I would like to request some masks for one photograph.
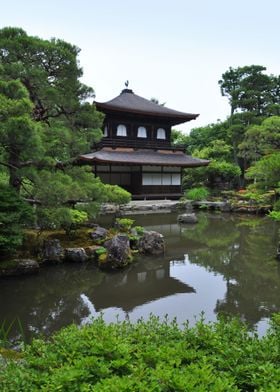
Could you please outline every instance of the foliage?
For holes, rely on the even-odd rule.
[[[0,254],[12,253],[22,244],[23,238],[23,228],[24,224],[31,223],[33,219],[33,212],[31,207],[21,199],[15,191],[9,186],[0,184]]]
[[[20,321],[20,319],[16,318],[12,322],[8,323],[5,319],[0,325],[0,358],[1,356],[1,348],[9,348],[16,343],[11,341],[10,336],[11,331],[15,326],[18,330],[20,335],[20,339],[17,340],[22,341],[24,341],[24,333],[22,325]],[[16,355],[15,354],[12,358],[16,357]]]
[[[248,111],[257,115],[272,114],[280,104],[279,95],[279,77],[269,76],[263,73],[266,69],[266,67],[255,65],[239,67],[235,68],[231,68],[222,75],[222,79],[218,82],[221,88],[221,92],[223,96],[228,96],[231,108],[231,114],[238,110],[244,111]]]
[[[241,172],[240,168],[236,165],[235,164],[223,161],[213,161],[208,165],[207,170],[207,172],[210,183],[215,180],[216,177],[220,177],[225,181],[231,181],[238,177],[241,173]]]
[[[128,232],[130,231],[132,226],[135,221],[133,219],[127,218],[117,218],[116,221],[117,227],[121,230],[119,231]]]
[[[189,136],[182,132],[182,131],[175,129],[171,129],[171,133],[170,137],[171,141],[171,144],[176,146],[177,145],[187,146],[188,144]]]
[[[265,155],[279,150],[280,146],[280,117],[275,116],[264,119],[260,125],[253,125],[248,128],[244,135],[244,140],[238,145],[239,151],[239,155],[244,158],[251,162],[255,162]]]
[[[270,211],[268,214],[269,217],[276,221],[280,221],[280,211]]]
[[[101,246],[97,249],[96,249],[95,253],[99,256],[100,255],[105,254],[107,253],[107,249]]]
[[[124,204],[128,203],[131,199],[131,195],[129,192],[122,188],[116,185],[105,184],[105,186],[104,190],[106,197],[106,201],[109,202],[119,204]]]
[[[199,187],[191,189],[187,191],[186,190],[185,197],[188,199],[197,201],[206,200],[209,195],[209,192],[207,188],[203,187]]]
[[[280,199],[278,199],[273,205],[273,210],[276,211],[280,211]]]
[[[249,391],[258,390],[275,391],[279,389],[280,382],[279,357],[279,349],[280,319],[278,315],[274,317],[271,329],[265,337],[259,338],[236,320],[220,320],[216,323],[206,324],[201,320],[192,329],[186,324],[182,331],[176,322],[160,321],[154,315],[146,322],[139,320],[135,325],[127,321],[115,324],[107,324],[100,318],[94,320],[92,324],[79,328],[73,325],[54,335],[50,342],[36,339],[24,351],[24,361],[11,360],[0,371],[0,389],[7,391],[24,390],[33,391],[39,389],[43,391],[57,390],[86,391],[189,391]]]
[[[223,184],[228,183],[232,183],[236,182],[239,177],[241,173],[240,168],[236,164],[224,161],[213,160],[207,167],[195,168],[191,170],[185,170],[183,180],[184,187],[197,186],[204,184],[211,188],[215,188],[218,183],[222,182]]]
[[[141,235],[140,236],[144,234],[144,227],[142,226],[135,226],[134,229],[136,231],[137,235]]]
[[[193,156],[204,159],[216,160],[229,161],[232,159],[232,147],[222,140],[212,140],[207,147],[203,147],[201,150],[195,149],[192,153]]]
[[[275,189],[279,187],[280,181],[280,152],[276,152],[263,157],[247,170],[246,175],[247,179],[254,179],[256,186],[262,189]]]
[[[77,220],[85,220],[86,214],[90,218],[95,216],[101,202],[110,201],[121,204],[130,200],[130,194],[116,186],[105,187],[99,179],[93,176],[91,168],[73,166],[80,154],[88,152],[102,136],[101,127],[104,116],[96,110],[95,106],[88,101],[94,97],[93,89],[81,83],[82,71],[78,60],[79,48],[59,39],[44,40],[37,37],[29,36],[22,28],[8,28],[0,29],[0,183],[8,183],[16,189],[20,196],[36,204],[36,224],[42,228],[63,227],[69,230],[78,225]]]

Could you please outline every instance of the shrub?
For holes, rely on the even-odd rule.
[[[276,221],[280,221],[280,211],[270,211],[268,214],[269,217]]]
[[[209,192],[207,188],[203,187],[198,187],[190,190],[185,193],[186,198],[191,200],[198,201],[205,200],[209,196]]]
[[[273,320],[271,328],[263,338],[259,338],[238,321],[220,320],[215,323],[205,324],[202,319],[192,329],[187,324],[181,330],[176,322],[161,321],[153,315],[148,321],[139,320],[135,325],[128,321],[106,324],[102,318],[97,318],[90,324],[80,328],[73,325],[57,333],[48,341],[37,339],[23,350],[23,357],[20,361],[11,359],[0,370],[0,391],[19,391],[93,391],[97,392],[114,391],[156,392],[175,391],[180,392],[191,391],[195,392],[202,391],[278,391],[280,383],[279,352],[280,324],[280,316],[276,315]]]
[[[138,235],[140,236],[144,234],[144,229],[145,231],[144,227],[140,226],[135,226],[134,228],[137,234]]]
[[[125,218],[117,218],[116,221],[117,226],[120,230],[121,231],[125,232],[129,232],[132,226],[135,221],[133,219]]]
[[[119,205],[128,203],[131,199],[131,195],[129,192],[117,185],[104,184],[105,189],[104,189],[106,196],[106,201],[112,203],[119,204]]]
[[[273,210],[276,211],[280,211],[280,199],[276,201],[273,205]]]

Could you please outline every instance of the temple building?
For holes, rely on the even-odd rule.
[[[80,161],[92,165],[94,173],[105,183],[119,185],[130,192],[134,199],[157,198],[179,198],[182,194],[182,169],[208,165],[209,161],[191,157],[184,153],[185,147],[171,145],[171,127],[175,125],[196,119],[198,115],[177,111],[158,104],[134,94],[132,90],[126,88],[115,98],[105,103],[95,103],[97,109],[105,114],[102,140],[97,144],[92,152],[79,156]]]

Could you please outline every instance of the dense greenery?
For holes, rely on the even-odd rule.
[[[219,83],[222,95],[228,98],[231,109],[229,117],[224,121],[193,129],[188,136],[175,129],[172,136],[174,144],[184,144],[188,153],[196,157],[210,160],[209,166],[185,171],[184,180],[184,187],[188,189],[195,186],[205,185],[213,190],[230,189],[250,186],[250,193],[273,190],[277,197],[280,180],[279,168],[280,156],[280,76],[267,75],[265,67],[256,65],[231,68],[223,74]]]
[[[94,177],[90,167],[75,165],[78,156],[89,151],[102,135],[101,128],[103,117],[89,101],[94,97],[93,89],[81,83],[82,70],[78,61],[79,49],[73,45],[58,39],[44,40],[37,37],[29,36],[21,28],[3,28],[0,32],[0,181],[14,189],[22,200],[27,200],[36,206],[36,225],[42,228],[53,228],[64,227],[68,230],[80,221],[92,217],[96,214],[100,202],[107,201],[126,203],[130,198],[129,193],[117,187],[104,185],[99,179]],[[81,212],[72,212],[73,208],[77,209]]]
[[[238,321],[222,321],[207,325],[200,320],[193,329],[187,325],[181,330],[175,322],[161,321],[152,316],[147,322],[139,321],[135,324],[128,322],[106,324],[101,318],[94,320],[92,324],[79,328],[73,325],[54,335],[49,342],[41,340],[34,340],[31,345],[26,347],[20,360],[8,360],[7,365],[0,370],[0,388],[4,391],[33,391],[37,390],[48,391],[60,390],[67,391],[136,391],[178,391],[274,391],[279,390],[280,382],[279,356],[280,320],[279,316],[274,317],[270,331],[262,339],[248,332],[247,328]]]
[[[23,233],[22,229],[24,225],[32,222],[33,214],[32,208],[18,196],[18,194],[12,189],[9,186],[0,184],[0,255],[4,255],[8,253],[12,253],[16,248],[22,244],[23,237]]]

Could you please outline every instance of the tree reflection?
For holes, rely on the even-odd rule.
[[[266,218],[229,216],[228,220],[221,215],[220,219],[213,215],[203,217],[201,222],[196,229],[191,231],[185,230],[184,235],[187,240],[195,241],[198,246],[191,246],[188,254],[190,262],[203,266],[208,270],[222,275],[227,283],[227,291],[224,298],[217,301],[215,312],[220,313],[235,315],[246,321],[249,325],[253,326],[263,318],[270,317],[272,313],[280,311],[280,278],[278,264],[275,257],[278,236],[279,224],[270,221]]]

